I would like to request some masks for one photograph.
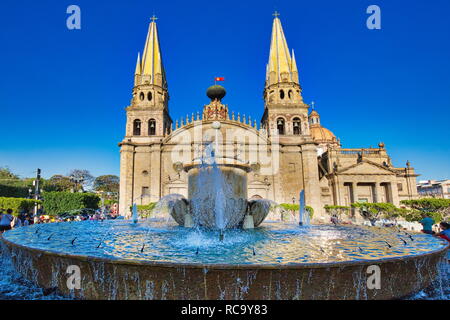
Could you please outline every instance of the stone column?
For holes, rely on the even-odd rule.
[[[350,199],[351,198],[350,202],[353,203],[357,202],[357,183],[353,182],[351,182],[351,195]]]
[[[120,157],[120,188],[119,211],[120,215],[124,216],[128,216],[130,213],[130,209],[129,209],[132,204],[133,196],[134,166],[134,146],[125,144],[121,146]]]
[[[317,155],[316,145],[311,143],[302,145],[302,160],[303,174],[305,194],[305,199],[306,205],[311,206],[314,210],[315,214],[315,218],[323,217],[325,215],[321,201],[320,197],[321,197],[319,182]]]
[[[399,199],[397,182],[395,181],[388,183],[388,186],[391,203],[398,207],[400,204]]]
[[[158,201],[162,197],[161,188],[161,144],[156,143],[151,146],[150,164],[151,170],[151,181],[150,192],[152,201]]]
[[[375,190],[375,193],[376,199],[377,200],[373,201],[378,203],[383,202],[382,196],[383,194],[383,189],[380,182],[375,182],[374,186]]]
[[[350,202],[352,203],[356,203],[357,201],[357,183],[355,182],[351,182],[350,193],[351,191]],[[351,214],[355,217],[356,221],[359,221],[359,213],[357,209],[351,208]],[[351,204],[350,205],[351,207]]]

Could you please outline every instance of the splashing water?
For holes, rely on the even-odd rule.
[[[234,226],[240,222],[245,214],[246,204],[245,200],[235,199],[232,187],[226,180],[222,171],[216,161],[215,153],[211,144],[206,147],[205,156],[201,158],[201,162],[198,168],[198,174],[196,178],[196,187],[190,200],[191,208],[191,212],[196,226],[203,226],[212,229],[216,229],[223,230]],[[214,225],[211,225],[211,221],[214,221]]]

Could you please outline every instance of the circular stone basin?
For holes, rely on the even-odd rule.
[[[323,225],[301,228],[291,224],[264,222],[261,228],[250,230],[227,230],[223,242],[218,241],[218,232],[203,230],[187,229],[159,221],[150,220],[136,224],[121,220],[100,222],[94,221],[35,225],[6,232],[3,236],[3,242],[9,250],[15,268],[27,278],[45,288],[58,287],[61,293],[84,299],[384,299],[404,297],[428,286],[438,273],[438,267],[448,248],[448,242],[425,234],[409,234],[386,228]],[[71,289],[67,288],[68,266],[79,266],[81,274],[81,289]],[[366,285],[373,282],[374,269],[379,270],[380,289]]]

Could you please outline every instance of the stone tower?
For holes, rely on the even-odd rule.
[[[171,133],[172,121],[169,113],[168,104],[169,98],[167,81],[163,64],[155,16],[150,24],[142,57],[138,54],[135,72],[131,104],[126,109],[127,120],[125,138],[119,145],[121,149],[120,184],[121,201],[119,210],[123,214],[129,213],[129,205],[140,198],[139,204],[155,201],[161,197],[160,176],[160,169],[161,161],[160,157],[163,138]]]
[[[294,52],[290,53],[280,20],[276,12],[273,22],[269,61],[266,68],[266,77],[264,93],[265,109],[262,119],[262,125],[271,135],[279,133],[282,136],[291,136],[295,135],[299,136],[308,134],[308,106],[303,102],[302,91],[299,81],[299,75]],[[294,113],[298,117],[291,117]]]
[[[297,203],[300,190],[304,189],[306,203],[313,208],[317,213],[321,212],[317,154],[317,146],[310,134],[308,115],[308,105],[303,102],[302,91],[299,81],[299,74],[295,57],[294,51],[290,52],[278,14],[276,11],[274,16],[271,39],[269,59],[266,69],[266,78],[264,92],[265,107],[261,122],[262,127],[268,132],[269,136],[278,136],[280,147],[280,173],[274,175],[274,187],[276,194],[280,196],[274,200],[279,201],[288,199]]]
[[[168,106],[169,97],[166,77],[162,60],[157,28],[155,20],[157,18],[152,18],[149,29],[142,57],[138,54],[134,80],[133,97],[130,105],[127,109],[127,129],[126,136],[131,138],[142,137],[149,137],[157,139],[162,137],[171,132],[170,131],[172,121],[169,115]]]

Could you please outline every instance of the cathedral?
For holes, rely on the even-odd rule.
[[[324,217],[324,205],[349,205],[354,202],[388,202],[398,206],[401,200],[417,198],[416,175],[408,161],[405,168],[398,168],[393,165],[382,142],[376,147],[352,149],[343,147],[332,131],[324,127],[318,111],[303,101],[298,69],[294,51],[289,50],[279,16],[275,15],[273,22],[269,58],[266,68],[266,75],[260,121],[229,111],[228,105],[221,103],[226,94],[225,88],[217,85],[208,88],[207,95],[211,101],[200,110],[191,109],[195,112],[180,121],[172,121],[169,110],[169,94],[155,18],[150,24],[143,53],[138,55],[135,72],[131,103],[126,109],[126,134],[120,145],[120,213],[127,216],[133,203],[140,205],[158,201],[162,197],[169,194],[189,195],[185,166],[202,156],[209,145],[214,144],[216,155],[231,165],[244,162],[249,168],[245,192],[249,199],[265,198],[280,203],[298,203],[300,190],[304,190],[306,204],[314,208],[314,218]]]

